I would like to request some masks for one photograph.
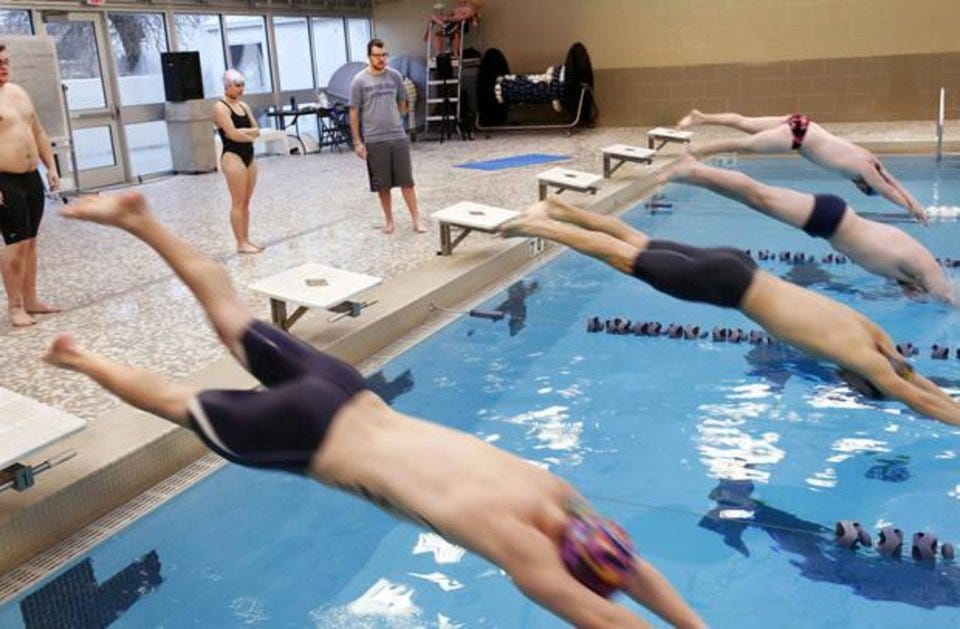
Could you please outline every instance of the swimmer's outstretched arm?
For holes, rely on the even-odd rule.
[[[635,569],[623,589],[632,598],[655,613],[661,618],[675,627],[692,628],[703,628],[707,626],[704,622],[657,569],[649,563],[635,556]]]
[[[916,412],[954,426],[960,426],[960,405],[935,384],[916,372],[912,372],[908,380],[897,374],[891,366],[888,358],[878,354],[877,359],[868,373],[861,373],[888,398],[900,400]],[[881,346],[881,354],[891,351]]]
[[[925,210],[919,203],[879,161],[874,157],[872,163],[860,173],[862,178],[875,190],[888,200],[896,205],[901,206],[922,223],[928,224],[929,220]]]

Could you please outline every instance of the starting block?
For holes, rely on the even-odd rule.
[[[688,144],[691,140],[693,136],[693,132],[661,127],[658,127],[647,131],[648,148],[658,151],[669,142],[674,142],[684,144]],[[659,141],[659,145],[655,144]]]
[[[539,191],[539,199],[543,200],[547,197],[548,187],[553,187],[557,189],[557,193],[561,193],[566,189],[593,194],[597,193],[597,185],[603,178],[596,174],[564,168],[553,168],[537,175]]]
[[[633,162],[651,164],[656,154],[655,149],[638,147],[622,144],[616,144],[602,149],[603,163],[603,177],[608,178],[626,162]],[[612,164],[613,160],[617,160],[615,164]]]
[[[287,331],[309,308],[324,309],[342,316],[358,317],[363,309],[377,301],[366,302],[351,300],[359,293],[380,283],[381,278],[351,272],[317,263],[308,263],[257,281],[249,286],[251,290],[266,295],[270,300],[272,322]],[[296,310],[288,317],[287,304],[296,305]]]
[[[495,233],[502,224],[518,216],[519,212],[512,210],[470,202],[459,202],[431,214],[433,218],[440,224],[440,248],[439,255],[450,255],[455,247],[472,231],[477,231],[485,233]],[[454,238],[452,232],[452,228],[460,228],[460,233]]]
[[[70,414],[0,387],[0,491],[11,488],[21,492],[34,484],[34,476],[73,456],[59,456],[35,467],[23,464],[22,460],[52,444],[84,428],[87,422]]]

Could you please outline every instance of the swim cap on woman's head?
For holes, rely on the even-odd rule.
[[[573,514],[570,518],[562,540],[561,555],[566,568],[578,581],[596,593],[604,597],[608,597],[621,588],[633,566],[633,544],[628,534],[614,522],[594,514]]]
[[[232,85],[241,85],[245,83],[245,76],[235,69],[229,69],[224,72],[223,79],[223,83],[225,87]]]

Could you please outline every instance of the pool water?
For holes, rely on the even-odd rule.
[[[476,308],[511,312],[516,318],[497,322],[464,316],[382,367],[373,380],[397,409],[465,430],[565,477],[633,535],[639,551],[662,570],[690,603],[715,627],[960,627],[960,564],[926,565],[836,548],[829,533],[838,519],[860,520],[872,532],[891,522],[906,532],[933,531],[943,540],[960,543],[960,430],[917,416],[899,403],[866,401],[838,380],[830,366],[781,347],[586,333],[585,322],[591,316],[753,329],[757,327],[737,312],[674,300],[593,260],[567,252]],[[0,626],[157,627],[211,626],[320,627],[555,627],[561,622],[523,597],[497,567],[409,524],[395,520],[359,500],[282,473],[259,472],[228,465],[0,609]],[[893,285],[852,265],[764,263],[760,266],[851,305],[885,327],[896,340],[917,344],[916,368],[960,395],[959,316],[941,305],[905,300]],[[649,234],[699,245],[724,245],[824,255],[827,244],[698,188],[670,185],[654,214],[641,205],[623,217]],[[944,222],[925,227],[901,220],[899,209],[797,159],[742,160],[735,166],[762,181],[808,191],[838,193],[871,218],[895,221],[941,257],[960,258],[960,222]],[[884,161],[924,205],[960,205],[960,162],[891,156]],[[950,345],[950,360],[930,359],[932,343]],[[721,508],[751,516],[742,522],[719,518]]]

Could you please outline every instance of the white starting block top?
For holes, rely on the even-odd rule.
[[[651,160],[657,153],[653,149],[622,144],[616,144],[602,149],[603,154],[618,158],[634,160]]]
[[[564,168],[554,168],[538,174],[537,178],[540,183],[552,184],[566,188],[583,191],[593,188],[604,178],[601,175]]]
[[[85,421],[70,414],[0,387],[0,470],[18,462],[51,444],[80,430],[86,426]]]
[[[328,308],[339,304],[359,293],[380,283],[381,278],[351,272],[317,263],[307,263],[302,265],[257,281],[250,285],[250,289],[263,294],[271,298],[310,308]]]
[[[689,142],[693,136],[693,132],[662,127],[658,127],[648,131],[647,134],[649,138],[653,138],[661,140],[679,142]]]
[[[492,232],[504,223],[518,216],[519,212],[512,210],[470,202],[462,201],[433,213],[432,217],[439,222],[452,224],[479,230]]]

